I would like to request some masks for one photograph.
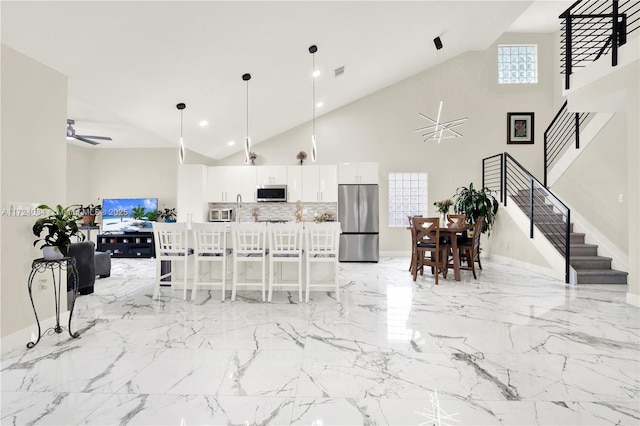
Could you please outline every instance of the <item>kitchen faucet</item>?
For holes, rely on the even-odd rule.
[[[236,199],[235,221],[236,223],[240,223],[240,209],[242,201],[242,197],[240,193],[238,193]]]

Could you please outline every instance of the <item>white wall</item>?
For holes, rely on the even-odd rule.
[[[557,88],[553,35],[525,34],[504,34],[494,46],[483,52],[471,52],[450,60],[439,67],[425,71],[318,118],[316,125],[318,144],[318,164],[333,164],[343,161],[375,161],[379,162],[381,205],[381,252],[408,252],[410,244],[406,228],[387,228],[388,173],[399,171],[423,171],[428,173],[429,214],[436,212],[432,204],[436,200],[453,196],[458,187],[472,182],[479,187],[481,183],[481,159],[507,150],[537,176],[542,176],[543,150],[543,131],[555,114],[554,93]],[[497,47],[498,43],[537,43],[540,67],[538,85],[497,85]],[[254,146],[259,156],[257,164],[295,164],[295,155],[300,150],[310,151],[310,122]],[[469,117],[465,124],[458,128],[465,137],[437,143],[422,141],[421,135],[413,130],[430,124],[418,116],[420,112],[435,119],[439,99],[444,99],[443,120]],[[506,145],[506,112],[535,112],[535,145]],[[243,164],[243,153],[225,159],[224,164]]]
[[[103,198],[120,198],[153,197],[158,198],[159,208],[171,208],[176,206],[178,148],[127,149],[80,147],[70,145],[67,152],[68,170],[68,190],[70,202],[85,204],[100,204]],[[188,150],[185,162],[211,165],[214,160]]]
[[[621,252],[628,253],[627,201],[619,202],[619,195],[622,194],[624,200],[628,194],[627,181],[627,122],[628,118],[626,113],[617,113],[605,126],[570,167],[550,189],[566,203],[572,210],[577,212],[602,233],[608,236],[610,240]]]
[[[58,204],[67,205],[67,166],[65,130],[67,107],[67,77],[7,47],[2,44],[1,143],[1,188],[0,205],[4,210],[8,202]],[[31,268],[32,260],[41,256],[41,252],[31,245],[36,238],[30,230],[37,217],[21,217],[3,216],[0,225],[1,244],[0,277],[1,337],[36,324],[27,289],[27,281]],[[36,291],[35,296],[40,321],[54,316],[53,292],[49,284],[49,292]],[[39,273],[37,280],[47,276]]]

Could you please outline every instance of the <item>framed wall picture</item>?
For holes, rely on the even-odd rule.
[[[534,144],[534,112],[511,112],[507,114],[507,144]]]

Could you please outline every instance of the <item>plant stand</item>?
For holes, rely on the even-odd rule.
[[[33,348],[40,340],[42,335],[57,333],[61,333],[65,328],[60,325],[60,303],[61,293],[62,271],[69,271],[73,277],[73,292],[70,310],[68,326],[67,330],[72,338],[80,337],[78,332],[71,332],[71,324],[74,306],[78,291],[78,272],[76,266],[76,261],[74,257],[65,257],[58,260],[35,259],[32,264],[32,270],[29,276],[28,283],[28,287],[29,295],[38,327],[38,336],[35,342],[30,341],[26,344],[27,348]],[[55,312],[56,321],[56,325],[42,332],[39,321],[33,298],[32,288],[34,276],[38,273],[43,273],[49,270],[51,271],[53,282],[54,297],[56,313]],[[57,269],[58,274],[57,281],[55,272]]]

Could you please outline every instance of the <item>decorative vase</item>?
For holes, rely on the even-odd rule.
[[[447,225],[448,221],[447,215],[448,217],[448,212],[441,212],[440,215],[440,226],[444,226]]]
[[[165,219],[164,222],[167,223],[176,223],[176,219]]]
[[[43,254],[43,258],[46,260],[58,260],[63,258],[64,257],[59,248],[60,247],[54,246],[44,246],[42,249]]]

